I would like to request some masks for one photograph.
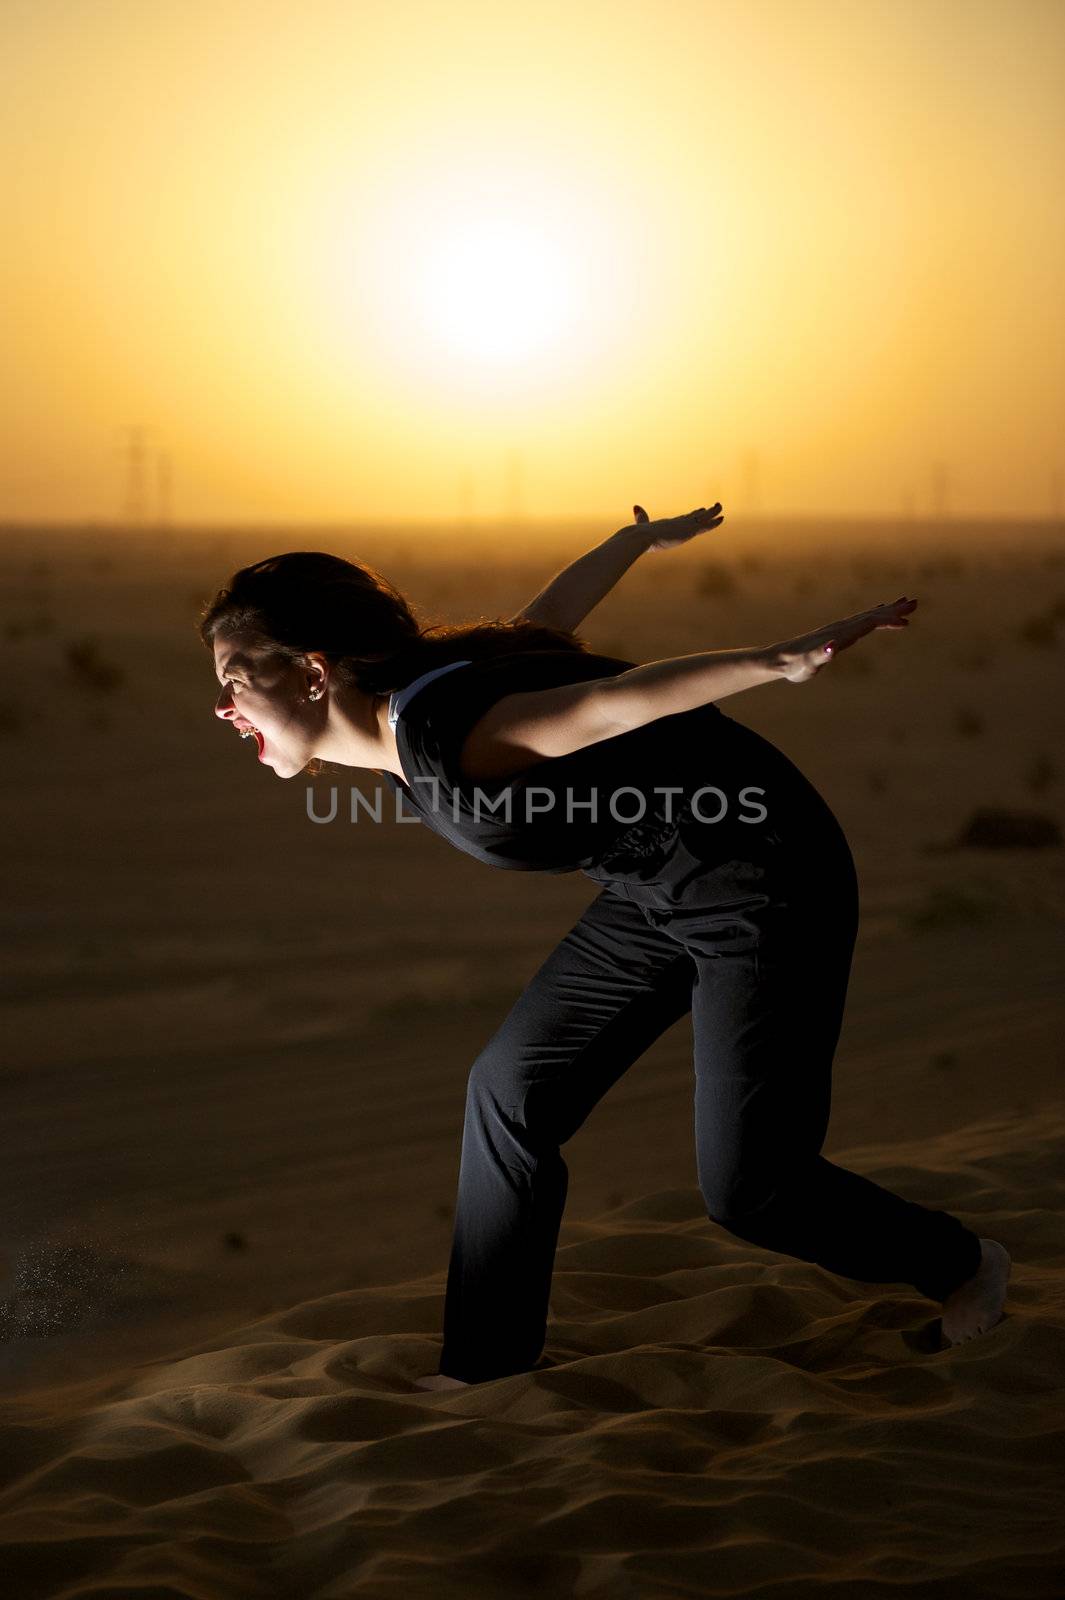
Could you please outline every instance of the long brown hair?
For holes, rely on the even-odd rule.
[[[432,668],[457,660],[476,660],[519,651],[548,649],[587,652],[589,646],[573,632],[522,619],[491,619],[465,624],[441,623],[421,626],[410,603],[383,575],[367,565],[322,552],[294,551],[270,557],[238,570],[203,610],[198,629],[203,643],[210,649],[216,637],[247,630],[261,645],[296,661],[312,650],[325,656],[342,681],[371,694],[389,694]]]

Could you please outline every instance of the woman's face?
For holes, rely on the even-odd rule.
[[[272,767],[278,777],[290,778],[302,771],[315,754],[314,744],[322,726],[321,708],[310,695],[321,695],[323,684],[319,666],[301,667],[284,656],[255,647],[245,634],[236,633],[214,640],[215,671],[222,688],[215,705],[215,714],[243,735],[256,740],[259,762]]]

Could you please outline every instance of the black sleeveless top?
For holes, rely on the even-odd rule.
[[[639,878],[675,843],[681,826],[692,836],[692,794],[699,790],[698,850],[706,859],[756,853],[769,840],[780,840],[769,801],[774,784],[778,803],[805,794],[824,807],[810,784],[776,747],[711,704],[667,716],[559,757],[545,758],[505,778],[473,781],[460,772],[458,757],[467,733],[494,702],[511,693],[617,675],[638,663],[606,655],[561,649],[514,652],[475,662],[452,663],[425,675],[391,697],[390,720],[396,732],[403,779],[384,771],[389,785],[440,836],[483,863],[510,870],[562,873],[579,870],[600,883]]]

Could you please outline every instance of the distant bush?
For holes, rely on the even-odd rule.
[[[1035,792],[1041,792],[1056,782],[1060,774],[1056,763],[1044,752],[1039,752],[1031,760],[1026,770],[1025,777],[1028,788]]]
[[[735,594],[738,587],[734,574],[726,567],[717,563],[704,563],[700,568],[697,580],[697,591],[701,596],[711,598],[725,598]]]
[[[32,616],[8,619],[4,626],[5,636],[10,640],[16,641],[27,636],[49,632],[54,626],[54,619],[44,611],[40,611]]]
[[[8,736],[21,732],[27,724],[27,719],[25,713],[19,704],[12,700],[2,700],[0,704],[0,735]]]
[[[965,570],[964,562],[961,557],[954,555],[943,555],[925,562],[918,568],[920,576],[929,578],[942,577],[958,578],[964,576]]]
[[[850,564],[852,574],[862,585],[879,581],[885,574],[885,565],[882,561],[868,557],[855,557]]]
[[[995,652],[986,645],[976,644],[956,655],[955,659],[958,665],[965,670],[972,671],[983,671],[993,662]]]
[[[1056,617],[1053,611],[1034,614],[1025,620],[1016,631],[1017,638],[1022,642],[1036,648],[1052,648],[1056,641]]]
[[[932,887],[928,892],[923,903],[904,913],[902,920],[911,930],[921,932],[945,927],[975,925],[988,919],[996,910],[996,897],[987,889],[975,889],[948,885]]]
[[[68,670],[79,686],[99,693],[113,691],[125,681],[125,669],[102,655],[97,642],[89,636],[68,643],[65,647],[64,654]]]
[[[989,849],[1061,848],[1063,840],[1057,818],[1038,812],[1024,811],[1001,807],[981,807],[974,811],[960,831],[955,842],[956,848]]]

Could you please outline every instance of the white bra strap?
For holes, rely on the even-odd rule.
[[[451,670],[471,663],[467,660],[448,663],[424,673],[400,690],[394,691],[390,697],[388,716],[389,726],[394,729],[399,716],[406,705],[420,689],[433,679]]]

